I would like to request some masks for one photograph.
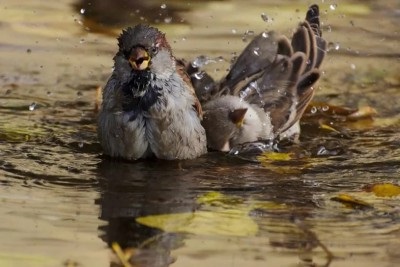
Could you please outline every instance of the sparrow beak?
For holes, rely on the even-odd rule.
[[[139,70],[139,71],[147,69],[149,67],[151,58],[148,53],[144,48],[140,47],[136,47],[132,49],[131,54],[129,58],[129,62],[131,66],[134,70]]]

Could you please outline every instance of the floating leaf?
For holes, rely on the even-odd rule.
[[[384,183],[382,184],[377,184],[371,185],[364,187],[365,191],[369,192],[373,192],[376,196],[381,197],[393,197],[400,196],[400,186],[389,183]]]
[[[340,195],[331,198],[332,201],[336,201],[341,203],[345,205],[347,207],[354,209],[359,209],[364,210],[369,209],[373,209],[373,206],[366,202],[355,198],[349,195],[345,194],[338,194]]]
[[[340,134],[340,131],[337,130],[330,126],[326,124],[320,124],[320,128],[324,130],[329,130],[327,131],[334,132]]]
[[[369,118],[371,118],[379,113],[373,108],[369,106],[365,106],[360,108],[356,111],[347,116],[348,119],[353,120],[359,120]]]

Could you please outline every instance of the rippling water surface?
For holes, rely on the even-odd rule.
[[[116,50],[116,37],[122,27],[145,21],[155,23],[165,32],[177,56],[192,59],[201,54],[224,59],[206,67],[214,77],[221,77],[229,66],[230,59],[245,46],[252,33],[274,29],[289,36],[303,16],[310,2],[252,1],[148,1],[146,5],[127,1],[19,1],[3,0],[1,4],[0,75],[0,230],[0,266],[118,266],[111,250],[113,241],[123,248],[134,248],[132,266],[398,266],[400,262],[400,197],[377,197],[362,188],[378,183],[400,184],[400,53],[400,6],[398,1],[320,1],[324,34],[330,45],[316,99],[353,108],[368,106],[375,108],[378,114],[373,121],[345,125],[346,135],[304,128],[301,146],[295,149],[300,156],[288,161],[259,163],[216,153],[192,161],[174,162],[157,161],[121,162],[102,157],[95,131],[97,88],[103,85],[111,71],[113,56]],[[367,205],[349,206],[332,200],[341,194],[351,195]],[[327,149],[330,155],[321,155],[321,149]]]

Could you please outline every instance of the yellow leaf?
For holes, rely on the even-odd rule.
[[[113,250],[117,256],[123,267],[132,267],[128,260],[133,255],[125,253],[121,248],[118,243],[114,242],[113,242],[111,246]]]
[[[151,227],[160,229],[167,232],[177,232],[201,235],[216,235],[239,236],[254,236],[258,231],[258,225],[248,216],[248,212],[234,209],[224,209],[220,211],[196,211],[192,213],[180,213],[174,214],[154,215],[136,218],[136,221],[141,224]]]
[[[395,197],[400,195],[400,186],[388,183],[384,183],[382,184],[375,184],[371,186],[368,186],[365,188],[367,192],[373,192],[376,196],[381,197]]]
[[[373,207],[373,206],[366,202],[355,198],[349,195],[345,194],[339,194],[338,196],[334,197],[331,198],[332,201],[336,201],[341,203],[345,205],[347,207],[355,209],[361,209],[363,210],[368,209],[372,209]]]
[[[229,199],[228,198],[226,195],[222,195],[224,194],[218,192],[212,191],[213,192],[208,192],[202,195],[197,199],[197,203],[202,204],[212,204],[212,203],[217,201],[219,202],[225,200]]]
[[[287,153],[269,152],[263,152],[259,157],[258,155],[257,160],[261,162],[270,161],[287,161],[291,160],[293,155],[291,153]]]
[[[330,126],[325,124],[321,124],[320,127],[322,129],[337,133],[341,133],[339,131]]]

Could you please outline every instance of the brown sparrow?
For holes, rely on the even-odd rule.
[[[300,134],[299,120],[314,94],[314,86],[320,77],[319,67],[322,62],[326,52],[326,42],[321,36],[319,17],[319,9],[317,5],[313,5],[308,10],[305,21],[301,23],[293,35],[291,42],[284,36],[280,36],[274,32],[262,33],[253,39],[236,60],[227,76],[217,84],[210,85],[210,77],[204,74],[205,83],[197,81],[196,92],[203,103],[204,114],[202,123],[206,131],[208,147],[222,151],[228,151],[235,145],[262,140],[275,140],[284,137],[295,138]]]
[[[175,59],[164,34],[157,29],[146,25],[139,25],[125,29],[118,39],[119,50],[114,57],[114,70],[104,89],[102,106],[98,119],[98,138],[106,155],[132,160],[154,156],[163,159],[190,159],[198,157],[207,152],[205,131],[200,121],[202,116],[202,109],[189,78],[180,62]]]

